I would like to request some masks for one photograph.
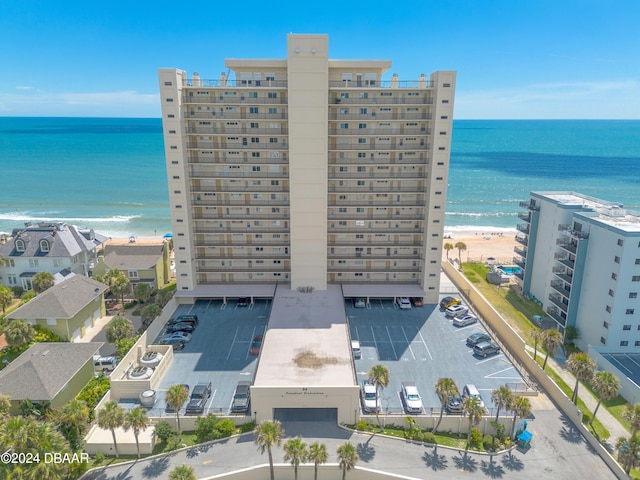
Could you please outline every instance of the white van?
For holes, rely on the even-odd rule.
[[[117,358],[114,356],[94,356],[94,371],[97,373],[108,373],[112,372],[115,368],[117,364]]]
[[[472,398],[476,397],[479,401],[479,405],[483,407],[485,406],[482,398],[478,390],[475,385],[471,384],[467,384],[463,387],[462,396],[464,398],[468,397]]]
[[[351,342],[353,358],[357,359],[361,358],[361,353],[360,342],[357,340],[352,340]]]

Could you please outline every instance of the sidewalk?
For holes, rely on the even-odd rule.
[[[604,406],[600,405],[596,417],[610,433],[610,438],[606,441],[613,446],[619,437],[628,437],[630,434],[620,422],[608,412]],[[576,380],[574,375],[565,368],[564,364],[566,360],[563,353],[558,352],[558,360],[549,356],[546,367],[550,367],[573,389]],[[581,383],[579,389],[578,394],[589,410],[593,413],[598,402],[597,398]],[[533,347],[527,346],[527,350],[534,352]],[[538,356],[542,355],[539,350]]]

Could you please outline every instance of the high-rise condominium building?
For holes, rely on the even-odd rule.
[[[517,226],[520,233],[515,239],[521,244],[515,249],[518,256],[514,260],[525,269],[520,276],[524,293],[539,300],[556,328],[563,332],[569,327],[576,327],[579,335],[576,344],[585,351],[591,345],[608,352],[640,352],[640,215],[617,204],[571,192],[531,192],[529,201],[520,205],[527,210],[518,216],[526,222]]]
[[[251,296],[264,294],[264,285],[289,283],[293,290],[304,286],[326,291],[328,284],[342,284],[345,296],[424,296],[427,302],[437,303],[456,76],[455,71],[441,71],[406,82],[394,75],[382,80],[392,62],[377,60],[329,60],[327,35],[290,35],[287,42],[287,59],[226,59],[226,70],[214,81],[176,69],[159,69],[159,79],[179,297]]]

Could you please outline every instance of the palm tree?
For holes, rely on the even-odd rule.
[[[124,421],[124,427],[125,431],[132,429],[134,434],[137,450],[137,457],[140,458],[140,453],[138,436],[140,432],[145,430],[149,425],[149,419],[146,412],[143,408],[136,406],[127,413],[126,413]]]
[[[271,450],[273,446],[280,446],[284,435],[284,431],[281,426],[280,422],[276,420],[272,421],[265,420],[258,425],[254,431],[255,435],[256,435],[254,441],[262,455],[267,450],[269,460],[271,480],[275,478],[273,463],[272,450]]]
[[[56,419],[62,432],[68,440],[74,450],[78,450],[81,446],[81,442],[84,436],[90,416],[90,411],[85,401],[74,399],[61,406],[59,410],[53,414]]]
[[[0,419],[4,419],[9,416],[9,412],[11,408],[11,403],[10,398],[8,395],[0,394]]]
[[[571,400],[577,405],[579,381],[586,382],[590,381],[596,368],[595,362],[584,352],[577,352],[570,355],[566,363],[567,369],[575,375],[576,381]]]
[[[169,474],[169,480],[196,480],[197,478],[193,469],[190,465],[181,465],[174,468]]]
[[[24,319],[17,319],[11,321],[3,330],[7,344],[12,347],[19,347],[31,343],[35,335],[35,330],[33,325]]]
[[[380,404],[379,406],[380,390],[381,390],[388,386],[390,379],[390,375],[388,367],[378,364],[379,365],[374,365],[368,373],[369,377],[369,382],[376,387],[376,416],[379,426],[380,424],[379,416]]]
[[[513,402],[513,394],[511,390],[505,385],[497,388],[492,391],[491,398],[492,401],[496,407],[496,411],[497,410],[495,419],[496,429],[497,429],[500,410],[504,408],[508,408]],[[495,445],[495,435],[493,440]]]
[[[105,337],[110,344],[115,345],[118,340],[129,338],[133,335],[133,324],[129,319],[123,316],[117,316],[110,321],[105,328]]]
[[[175,384],[170,386],[167,392],[165,397],[168,405],[171,409],[175,410],[176,414],[178,433],[180,434],[181,432],[179,416],[179,410],[189,398],[189,393],[187,389],[181,384]]]
[[[436,432],[441,422],[449,397],[454,397],[459,395],[459,391],[453,379],[448,377],[439,378],[435,386],[435,390],[441,402],[441,406],[440,415],[437,423],[434,427],[432,431]]]
[[[12,304],[14,296],[12,290],[8,287],[4,286],[0,286],[0,305],[2,308],[3,316],[6,312],[6,308]]]
[[[125,414],[125,409],[113,401],[108,401],[102,409],[98,411],[98,427],[111,430],[116,457],[117,459],[119,456],[115,432],[116,428],[120,427],[124,424]]]
[[[562,344],[563,340],[562,334],[557,330],[553,329],[549,329],[542,333],[542,344],[546,352],[545,358],[543,364],[543,371],[546,367],[547,361],[550,354],[554,351]]]
[[[318,470],[318,465],[326,463],[329,459],[329,455],[325,444],[320,444],[317,442],[313,442],[309,447],[307,458],[307,460],[310,460],[314,462],[314,480],[317,480]]]
[[[446,257],[448,261],[449,259],[449,252],[454,249],[454,245],[452,243],[446,242],[443,247],[446,252]]]
[[[631,437],[635,437],[637,433],[640,428],[640,404],[631,405],[633,404],[628,403],[625,407],[622,417],[630,423],[630,428],[632,433]]]
[[[620,383],[618,377],[613,374],[613,373],[605,371],[599,371],[593,376],[592,383],[592,388],[598,396],[598,402],[589,424],[591,426],[596,416],[599,407],[603,399],[608,400],[612,399],[617,396],[620,389]]]
[[[284,459],[285,461],[289,461],[294,468],[294,479],[298,480],[298,468],[299,464],[305,461],[308,454],[307,445],[299,436],[286,441],[283,447],[285,452]]]
[[[54,285],[55,283],[53,275],[51,273],[42,271],[37,273],[32,277],[31,281],[33,290],[38,294],[43,292]]]
[[[344,443],[346,444],[338,445],[337,450],[337,454],[339,461],[339,465],[343,472],[342,479],[345,480],[347,470],[348,471],[355,467],[358,457],[356,450],[356,448],[349,442]]]
[[[640,463],[640,439],[634,436],[629,437],[631,438],[619,437],[616,444],[616,448],[618,451],[618,459],[624,467],[626,473],[629,475],[632,468],[636,466]]]
[[[539,342],[543,339],[544,332],[537,328],[533,328],[531,331],[531,336],[534,341],[534,362],[537,358],[537,350]]]
[[[486,411],[485,407],[480,404],[480,399],[477,397],[465,397],[462,402],[462,406],[465,413],[469,419],[469,427],[467,440],[467,444],[469,447],[472,427],[478,424],[487,411]]]
[[[134,294],[134,298],[142,303],[146,303],[150,298],[153,291],[152,287],[146,283],[139,283],[133,288]]]
[[[467,247],[465,243],[461,241],[455,244],[454,248],[458,249],[459,253],[459,262],[460,266],[462,265],[461,258],[461,252],[467,250]]]
[[[531,412],[531,406],[530,402],[528,398],[524,396],[514,396],[512,404],[508,408],[514,413],[512,434],[511,437],[513,438],[515,434],[516,425],[516,421],[518,416],[522,418],[527,417]]]

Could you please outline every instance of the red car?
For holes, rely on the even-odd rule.
[[[411,300],[414,307],[423,307],[424,305],[423,298],[421,297],[412,297]]]
[[[258,355],[260,351],[262,345],[263,339],[263,335],[258,335],[253,338],[249,351],[250,355]]]

